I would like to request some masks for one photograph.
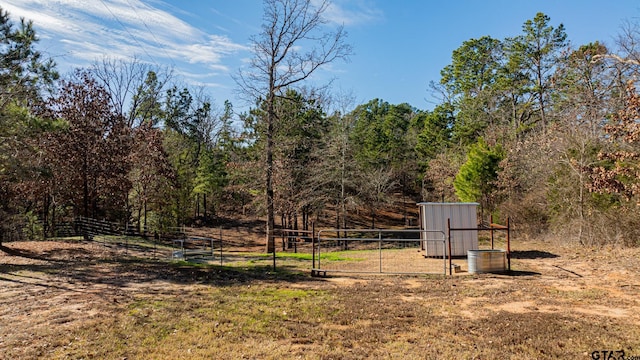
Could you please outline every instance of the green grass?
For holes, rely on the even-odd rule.
[[[47,238],[47,241],[51,240],[62,241],[81,241],[85,239],[81,236],[72,236],[70,237],[61,237],[51,238]]]
[[[288,352],[287,346],[270,354],[267,347],[274,339],[294,338],[312,332],[326,316],[317,305],[329,301],[330,297],[325,291],[281,288],[277,286],[254,285],[192,291],[182,296],[162,296],[156,297],[140,296],[126,307],[126,312],[117,312],[115,317],[102,319],[93,325],[79,330],[70,335],[69,345],[55,354],[54,358],[95,358],[116,359],[171,358],[175,359],[198,358],[241,358],[247,354],[260,358],[286,357]]]

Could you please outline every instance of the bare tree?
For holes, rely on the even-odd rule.
[[[568,228],[574,234],[583,245],[593,237],[593,215],[597,207],[587,189],[590,181],[588,169],[598,164],[597,152],[605,144],[601,141],[607,137],[603,134],[603,129],[610,114],[623,106],[621,98],[616,95],[625,89],[619,89],[620,77],[619,67],[615,64],[598,60],[607,56],[608,50],[603,44],[597,42],[579,47],[568,55],[566,62],[560,65],[555,75],[558,92],[555,101],[554,109],[558,120],[554,127],[553,133],[548,135],[553,139],[553,145],[556,161],[544,160],[555,170],[547,181],[551,185],[548,192],[549,206],[553,209],[555,224],[562,224],[556,227],[558,232]],[[576,224],[571,227],[566,224]]]
[[[616,86],[617,90],[616,94],[620,99],[624,99],[626,95],[625,91],[626,87],[626,82],[631,79],[637,79],[640,74],[640,22],[625,21],[621,26],[620,32],[615,40],[616,49],[612,51],[605,48],[605,53],[598,53],[591,57],[590,61],[594,64],[602,63],[606,65],[610,71],[615,73],[617,82]],[[611,109],[610,112],[615,112],[617,109]]]
[[[378,168],[365,168],[360,171],[360,197],[367,206],[371,216],[371,228],[375,228],[375,224],[377,213],[377,211],[382,205],[390,202],[389,192],[397,185],[393,178],[393,170],[382,168]]]
[[[357,183],[356,174],[358,173],[357,164],[353,156],[353,144],[350,140],[355,119],[351,112],[354,108],[355,96],[349,93],[339,93],[334,95],[329,99],[327,108],[333,108],[333,114],[328,119],[330,128],[323,137],[323,145],[314,150],[314,166],[309,170],[310,176],[306,185],[307,194],[305,194],[305,198],[314,202],[316,207],[331,203],[335,204],[336,212],[336,229],[347,229],[347,211],[356,204],[357,194],[359,187]]]
[[[264,119],[265,125],[265,179],[267,214],[267,252],[273,252],[275,248],[274,228],[275,224],[273,175],[274,123],[278,120],[275,105],[276,98],[284,96],[287,89],[299,85],[310,77],[317,69],[338,59],[347,59],[353,49],[345,42],[346,34],[341,26],[333,31],[323,32],[327,21],[323,16],[330,6],[330,2],[326,0],[319,1],[309,0],[264,0],[264,21],[261,32],[251,38],[253,57],[247,70],[241,69],[235,79],[242,93],[249,98],[263,101],[266,111]]]
[[[109,93],[112,107],[122,116],[126,118],[128,127],[135,128],[142,124],[148,117],[153,116],[153,104],[161,98],[172,77],[172,71],[167,69],[158,69],[152,65],[142,62],[135,58],[129,61],[113,59],[106,57],[99,62],[95,62],[91,68],[92,74]]]

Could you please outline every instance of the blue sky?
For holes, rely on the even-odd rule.
[[[429,81],[439,81],[440,70],[450,62],[452,52],[466,40],[487,35],[500,39],[519,35],[524,22],[540,11],[551,17],[552,26],[563,23],[572,45],[577,46],[598,40],[606,44],[615,52],[615,40],[625,21],[640,22],[640,2],[633,0],[596,1],[590,0],[515,0],[453,1],[403,0],[335,0],[326,15],[332,26],[343,24],[349,35],[347,40],[354,46],[354,54],[348,63],[337,62],[318,73],[314,80],[320,83],[333,79],[332,88],[334,92],[351,93],[355,98],[355,105],[379,98],[394,104],[406,102],[419,109],[431,109],[434,104],[428,90]],[[23,17],[33,20],[41,41],[37,48],[55,59],[63,73],[75,67],[84,67],[106,56],[118,59],[137,58],[163,67],[170,66],[188,85],[203,86],[219,106],[228,98],[238,109],[243,106],[235,94],[232,77],[251,55],[248,45],[250,36],[259,32],[262,21],[262,0],[2,0],[0,7],[9,11],[13,20]]]

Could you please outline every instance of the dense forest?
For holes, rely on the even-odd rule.
[[[627,24],[612,49],[597,41],[577,46],[569,42],[565,28],[540,12],[523,24],[521,33],[501,40],[487,36],[465,41],[452,53],[451,63],[441,70],[441,79],[425,85],[425,91],[440,102],[431,110],[420,110],[406,103],[392,104],[378,98],[356,105],[350,96],[297,85],[307,74],[275,84],[260,95],[259,79],[239,76],[238,84],[256,103],[249,111],[237,113],[230,102],[217,103],[205,90],[186,86],[171,71],[138,60],[120,61],[107,58],[68,74],[58,74],[55,63],[37,50],[38,37],[31,22],[14,19],[0,7],[0,239],[54,236],[55,224],[83,216],[130,223],[155,231],[187,224],[209,224],[239,216],[265,217],[270,208],[283,226],[306,228],[317,215],[331,213],[333,226],[348,229],[353,213],[365,214],[375,227],[377,213],[391,201],[478,201],[484,216],[510,217],[521,236],[553,235],[584,244],[618,243],[632,246],[640,244],[640,218],[637,207],[640,200],[640,101],[635,82],[640,71],[640,26]],[[327,62],[350,55],[341,32],[338,36]],[[270,39],[255,38],[255,46]],[[269,60],[258,52],[256,60]]]

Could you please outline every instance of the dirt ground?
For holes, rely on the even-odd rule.
[[[512,274],[457,275],[453,277],[388,276],[370,277],[330,277],[320,280],[311,278],[284,285],[297,288],[333,291],[348,298],[355,294],[369,302],[354,301],[352,310],[367,308],[382,294],[395,304],[401,303],[410,306],[427,306],[450,324],[458,324],[466,336],[484,337],[481,344],[496,344],[508,336],[503,333],[496,335],[492,327],[476,328],[467,324],[486,324],[500,314],[500,326],[520,326],[519,330],[527,341],[561,341],[548,346],[555,348],[576,342],[570,335],[573,331],[584,348],[566,349],[568,353],[591,359],[591,351],[624,348],[627,355],[640,355],[640,339],[634,338],[640,331],[640,250],[614,247],[588,248],[556,242],[530,241],[516,242],[512,245]],[[161,261],[139,261],[93,242],[11,242],[0,248],[0,355],[1,359],[64,357],[66,348],[73,348],[73,342],[58,334],[74,331],[144,296],[173,296],[205,287],[225,286],[245,281],[260,283],[260,278],[246,279],[169,267]],[[598,332],[588,332],[576,324],[574,331],[569,324],[562,341],[546,335],[545,321],[572,324],[587,320],[610,330],[631,329],[627,337],[621,334],[617,341],[587,338]],[[420,323],[390,310],[386,321],[408,323],[414,327]],[[343,331],[354,324],[326,324],[326,331]],[[357,358],[386,356],[377,352],[372,345]],[[543,348],[541,353],[523,358],[546,358]],[[461,357],[477,357],[471,348]],[[362,321],[374,322],[382,313]],[[424,345],[421,339],[406,339]],[[449,339],[453,344],[462,340]],[[432,358],[423,354],[417,358]],[[267,277],[270,282],[278,281]]]

